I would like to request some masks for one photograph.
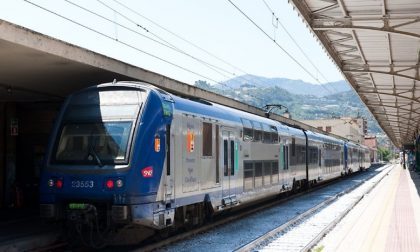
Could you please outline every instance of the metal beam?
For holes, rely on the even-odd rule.
[[[344,16],[344,17],[348,17],[349,15],[349,14],[343,1],[344,0],[338,0],[339,6]]]
[[[382,3],[382,14],[383,16],[387,15],[387,11],[386,0],[383,0]]]
[[[419,102],[420,97],[418,98],[410,98],[399,95],[398,94],[388,93],[378,91],[366,91],[359,89],[358,88],[357,92],[363,94],[375,94],[384,95],[388,95],[408,100],[413,101],[420,104],[420,100]],[[377,90],[377,88],[375,89]]]
[[[374,111],[376,110],[374,109],[378,107],[391,108],[395,108],[395,107],[390,105],[380,104],[366,103],[366,105],[372,108],[372,106]],[[406,111],[410,113],[414,113],[415,114],[420,115],[420,112],[417,112],[412,110],[399,107],[397,107],[399,110]],[[375,112],[371,112],[374,114],[375,114]]]
[[[337,3],[333,3],[335,4],[332,4],[328,6],[323,7],[319,9],[312,11],[312,14],[318,14],[323,13],[325,12],[339,7]]]
[[[398,35],[409,37],[415,39],[420,39],[420,34],[409,32],[403,31],[399,31],[392,28],[387,28],[385,27],[381,28],[366,26],[343,25],[335,24],[329,25],[317,24],[312,26],[312,29],[316,31],[331,30],[346,31],[351,32],[357,30],[372,31],[381,32],[385,32],[393,34]]]
[[[348,17],[331,17],[325,18],[319,17],[312,18],[311,23],[311,25],[323,24],[324,23],[351,24],[352,22],[369,21],[376,21],[380,22],[389,21],[406,21],[406,22],[391,26],[393,28],[397,27],[401,27],[401,24],[405,25],[415,23],[420,21],[420,15],[409,15],[399,16],[395,15],[391,16],[369,15],[370,16]],[[417,13],[414,10],[413,13]]]
[[[377,74],[381,74],[386,75],[395,76],[412,80],[419,81],[420,81],[420,79],[418,78],[412,77],[407,75],[399,74],[395,72],[389,72],[373,70],[357,70],[343,69],[343,72],[348,73],[362,73],[371,74],[369,73]]]
[[[399,68],[405,68],[403,69],[394,71],[396,72],[400,72],[405,71],[416,68],[417,66],[414,61],[412,62],[414,63],[410,64],[399,62],[395,62],[395,61],[391,64],[376,64],[371,61],[368,61],[367,64],[349,64],[343,65],[343,68],[348,69],[352,69],[356,68],[360,69],[360,68],[364,69],[369,68],[392,68],[390,67]]]

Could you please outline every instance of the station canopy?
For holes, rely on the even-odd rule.
[[[396,146],[412,143],[419,131],[420,113],[420,82],[419,72],[420,50],[420,0],[290,0],[300,14],[307,23],[327,52],[377,120],[382,128]]]

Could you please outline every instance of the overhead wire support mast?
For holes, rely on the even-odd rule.
[[[306,73],[311,77],[317,82],[320,84],[322,84],[317,77],[316,77],[308,70],[295,58],[285,49],[273,38],[265,31],[253,20],[244,12],[236,5],[230,0],[227,1],[233,6],[244,16],[255,26],[268,38],[274,43],[276,44],[278,48],[279,48],[294,62]]]

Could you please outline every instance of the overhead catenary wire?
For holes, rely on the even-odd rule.
[[[295,45],[307,60],[317,71],[326,82],[326,83],[330,83],[330,82],[317,67],[308,56],[306,53],[299,44],[289,32],[288,30],[283,24],[279,18],[275,13],[274,11],[269,5],[266,1],[267,0],[262,0],[264,4],[273,16],[277,22],[286,33],[291,40],[292,40]],[[335,92],[339,93],[338,92],[333,86],[331,86]],[[328,88],[323,86],[325,85],[321,85],[328,91],[331,92],[331,91],[327,89]]]
[[[318,78],[316,77],[292,55],[273,38],[252,19],[243,11],[236,5],[230,0],[226,0],[235,8],[259,30],[269,39],[280,49],[294,62],[307,74],[317,82],[320,84],[322,84]]]
[[[79,8],[105,20],[123,28],[138,35],[146,38],[152,41],[161,45],[169,48],[185,55],[192,58],[208,67],[214,71],[227,78],[230,77],[218,71],[217,69],[221,70],[229,74],[229,72],[221,68],[211,64],[194,56],[193,56],[182,50],[177,47],[171,43],[157,35],[151,32],[150,30],[143,26],[130,19],[121,13],[117,11],[111,7],[103,3],[101,0],[96,0],[109,9],[113,11],[138,27],[147,32],[151,34],[160,40],[164,42],[163,43],[138,32],[130,28],[110,19],[103,16],[82,6],[79,5],[68,0],[64,0],[67,2]],[[230,87],[224,83],[212,80],[216,83],[223,86],[235,91],[235,89]],[[259,100],[264,101],[258,97],[253,96],[249,94],[249,96]],[[238,78],[244,79],[243,77],[239,76]]]
[[[215,59],[235,69],[240,72],[249,76],[251,74],[244,70],[232,64],[220,57],[199,46],[185,38],[177,34],[153,20],[149,18],[128,6],[124,4],[117,0],[111,0],[131,12],[140,17],[147,20],[148,21],[163,30],[174,36],[188,44],[201,51]],[[247,79],[242,76],[239,76],[234,73],[232,75],[243,80],[248,81]],[[261,84],[265,84],[260,80],[258,78],[256,82],[257,82]]]
[[[99,31],[92,28],[86,25],[82,24],[78,22],[46,8],[42,6],[32,2],[28,0],[22,0],[34,6],[43,10],[59,17],[68,21],[84,28],[104,37],[114,41],[130,48],[134,50],[142,53],[166,63],[195,75],[217,83],[219,82],[211,78],[188,69],[177,64],[150,53],[140,49],[130,44],[114,38],[111,36]]]
[[[131,12],[145,19],[163,30],[183,41],[188,44],[203,52],[212,57],[222,62],[239,71],[243,73],[249,74],[248,73],[240,68],[234,65],[203,48],[190,41],[166,28],[158,23],[136,11],[124,4],[117,0],[111,0],[113,1]]]
[[[73,5],[89,13],[105,20],[125,29],[137,35],[145,38],[161,45],[191,58],[204,65],[210,69],[227,78],[229,76],[219,71],[223,71],[229,73],[225,70],[219,67],[193,56],[182,50],[173,45],[159,36],[153,33],[148,29],[138,24],[135,25],[154,36],[157,40],[145,35],[140,33],[135,30],[128,27],[95,12],[84,7],[69,0],[63,0],[68,3]],[[121,14],[112,9],[116,13],[121,16]],[[103,3],[100,0],[99,2]],[[125,18],[127,17],[122,16]]]
[[[139,24],[127,16],[101,1],[102,0],[96,0],[101,4],[115,13],[116,13],[128,21],[145,31],[151,34],[166,44],[163,44],[158,41],[152,39],[152,41],[156,42],[164,46],[166,46],[178,52],[188,56],[205,65],[214,71],[227,78],[231,77],[216,70],[217,69],[222,71],[233,76],[237,76],[237,78],[242,79],[248,81],[247,79],[241,76],[238,76],[234,73],[232,73],[222,68],[209,63],[194,56],[177,47],[173,44],[159,36],[151,32],[151,30],[142,25]],[[106,20],[124,28],[130,31],[147,38],[150,39],[150,38],[142,34],[140,34],[131,29],[116,22],[100,15],[94,12],[76,4],[68,0],[64,0],[72,4]],[[229,86],[226,83],[218,82],[216,83],[235,91],[235,89]],[[264,102],[261,98],[248,94],[246,95]],[[237,82],[239,80],[234,80]]]
[[[205,79],[234,90],[234,89],[221,82],[217,81],[212,78],[196,72],[179,65],[175,63],[145,51],[135,46],[106,34],[86,25],[83,24],[72,19],[64,16],[60,14],[45,7],[35,3],[28,0],[23,0],[26,2],[34,6],[68,21],[84,28],[90,31],[121,44],[127,47],[144,54],[159,60],[173,66],[190,73]],[[264,101],[257,97],[252,97],[262,101]]]

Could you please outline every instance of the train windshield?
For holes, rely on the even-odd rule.
[[[69,101],[64,112],[59,133],[56,139],[55,147],[52,162],[58,164],[82,164],[102,166],[116,164],[124,164],[128,162],[128,156],[130,149],[131,138],[139,112],[145,98],[145,92],[134,90],[96,90],[80,93],[72,96]]]
[[[126,159],[128,143],[132,125],[132,122],[103,122],[101,123],[71,123],[64,125],[58,144],[55,159],[57,162],[66,163],[75,163],[79,164],[83,163],[96,164],[100,166],[122,162]]]

